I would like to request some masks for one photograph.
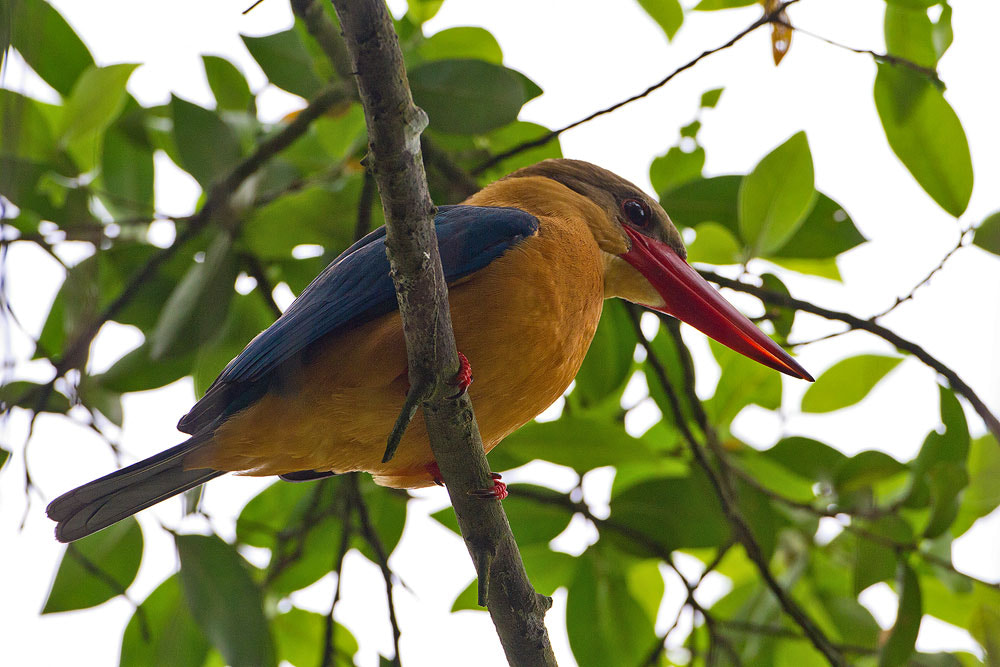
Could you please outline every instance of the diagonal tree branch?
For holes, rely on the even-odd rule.
[[[750,527],[736,505],[735,491],[722,461],[723,453],[709,426],[706,438],[709,447],[720,461],[721,471],[712,465],[702,445],[688,426],[677,392],[671,382],[661,361],[640,328],[638,308],[631,305],[627,310],[638,340],[647,352],[647,360],[666,394],[676,424],[688,446],[694,460],[706,475],[734,532],[736,538],[743,546],[748,557],[755,565],[765,583],[777,599],[786,614],[796,622],[817,650],[821,652],[832,665],[845,665],[843,657],[818,626],[775,578],[763,553]],[[691,376],[687,374],[685,382],[687,396],[694,392]]]
[[[480,574],[480,603],[486,602],[508,660],[513,665],[555,665],[555,659],[543,621],[551,600],[533,591],[500,503],[472,497],[468,492],[493,485],[469,397],[445,398],[449,381],[460,368],[448,309],[447,292],[432,220],[434,208],[428,193],[420,149],[420,133],[426,125],[426,115],[413,104],[401,55],[389,12],[381,0],[333,0],[354,67],[367,124],[372,168],[385,211],[387,234],[386,241],[406,339],[411,387],[409,401],[422,407],[433,453],[448,489],[465,541]]]

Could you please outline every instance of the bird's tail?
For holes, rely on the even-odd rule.
[[[161,501],[204,483],[225,473],[212,469],[185,469],[183,462],[186,455],[211,437],[211,432],[194,436],[185,442],[149,458],[88,483],[66,493],[52,501],[46,510],[49,517],[57,522],[56,537],[60,542],[71,542],[96,532]]]

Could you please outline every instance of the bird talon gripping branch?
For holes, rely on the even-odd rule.
[[[460,367],[453,380],[449,382],[450,385],[458,387],[458,391],[448,398],[453,400],[457,399],[466,393],[473,380],[471,364],[463,353],[459,351],[457,354],[460,362]]]
[[[502,482],[500,474],[495,472],[490,474],[494,481],[494,485],[490,488],[470,490],[468,494],[475,497],[485,499],[496,499],[502,501],[509,495],[508,489],[506,483]]]
[[[479,383],[471,389],[471,366],[464,354],[453,384],[473,397],[484,450],[488,451],[552,404],[574,380],[597,328],[605,297],[619,297],[677,317],[747,357],[792,376],[812,380],[808,373],[786,352],[733,307],[686,262],[681,236],[657,201],[626,180],[587,162],[557,158],[526,167],[488,186],[458,206],[439,206],[434,221],[456,338],[469,356],[476,359]],[[230,471],[306,480],[347,471],[369,471],[377,484],[410,489],[441,482],[423,420],[410,421],[427,395],[418,386],[406,391],[408,359],[385,244],[384,227],[357,241],[323,271],[271,327],[256,337],[226,368],[177,427],[191,437],[169,450],[64,494],[48,505],[49,516],[58,522],[56,537],[65,543],[89,535],[151,505]],[[507,487],[495,474],[493,487],[472,492],[484,498],[505,498]],[[399,410],[399,393],[408,396]]]

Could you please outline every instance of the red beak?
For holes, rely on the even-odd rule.
[[[666,304],[662,307],[649,307],[673,316],[691,325],[722,344],[764,365],[796,378],[813,381],[813,377],[787,353],[726,300],[667,244],[645,236],[628,227],[623,226],[632,243],[632,248],[621,256],[640,272],[660,294]]]

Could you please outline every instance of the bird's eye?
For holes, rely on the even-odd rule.
[[[647,202],[636,199],[626,199],[621,203],[622,210],[626,218],[634,225],[639,228],[647,228],[651,222],[652,218]]]

